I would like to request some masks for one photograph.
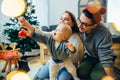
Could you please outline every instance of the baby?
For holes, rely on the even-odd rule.
[[[37,33],[36,34],[33,27],[33,29],[29,29],[29,27],[24,26],[28,31],[27,30],[27,35],[34,39],[35,40],[43,43],[46,44],[50,53],[50,63],[49,68],[50,76],[50,80],[56,80],[57,72],[58,69],[62,66],[64,66],[68,71],[69,72],[70,72],[74,79],[75,80],[80,80],[77,76],[76,72],[76,68],[75,67],[71,61],[71,59],[69,58],[71,54],[73,54],[75,51],[75,49],[73,45],[67,41],[70,37],[72,35],[72,31],[70,27],[71,26],[66,25],[68,24],[62,23],[61,24],[60,23],[54,31],[52,36],[47,36],[43,34]],[[18,19],[20,24],[21,26],[24,22],[24,19],[20,18]]]

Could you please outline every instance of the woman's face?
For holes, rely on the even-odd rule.
[[[71,28],[74,24],[74,23],[71,18],[71,16],[67,13],[65,13],[61,16],[60,23],[62,22],[68,24]]]

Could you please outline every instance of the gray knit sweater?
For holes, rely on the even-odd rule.
[[[65,45],[68,41],[61,41],[58,47],[56,49],[55,44],[55,42],[52,36],[47,36],[43,34],[35,33],[33,33],[32,38],[37,41],[40,42],[45,43],[43,44],[47,45],[48,49],[50,53],[50,55],[54,62],[59,63],[63,62],[68,56],[75,52],[76,51],[71,52]]]
[[[87,34],[83,33],[82,34],[83,39],[87,52],[90,56],[98,58],[103,65],[103,67],[108,66],[108,67],[112,67],[114,64],[114,60],[116,56],[112,49],[111,48],[112,42],[112,38],[110,32],[106,29],[108,28],[106,28],[101,24],[96,27],[98,28],[93,29],[90,33],[86,35]]]
[[[84,56],[84,46],[82,40],[81,36],[80,38],[81,34],[77,33],[73,33],[72,36],[67,40],[71,43],[73,43],[71,44],[75,47],[76,51],[75,53],[70,56],[71,59],[73,63],[76,67],[76,69],[79,65]],[[35,32],[41,34],[48,35],[46,36],[51,36],[52,35],[54,31],[50,32],[40,31],[42,30],[36,29]]]

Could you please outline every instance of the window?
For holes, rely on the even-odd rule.
[[[109,22],[115,23],[117,31],[119,31],[120,33],[120,10],[118,8],[120,7],[119,2],[120,4],[120,0],[112,1],[114,0],[109,0],[108,3],[107,9],[108,7],[107,12],[108,10],[107,17],[107,22],[111,23]]]
[[[101,4],[102,5],[106,7],[107,5],[107,0],[80,0],[78,2],[78,17],[80,17],[80,15],[83,10],[86,6],[91,4],[93,1],[97,1],[98,2],[99,1]],[[104,14],[103,19],[103,20],[101,21],[106,22],[106,14],[105,16]]]

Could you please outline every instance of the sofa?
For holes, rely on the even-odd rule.
[[[49,32],[56,29],[57,25],[51,25],[49,26],[41,26],[43,31],[48,31]]]

